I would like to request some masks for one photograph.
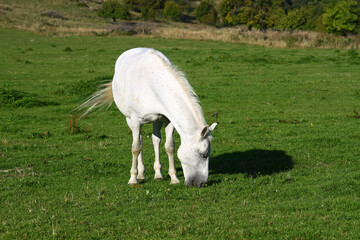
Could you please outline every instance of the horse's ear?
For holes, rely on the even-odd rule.
[[[205,138],[208,134],[214,130],[217,125],[217,123],[213,123],[209,128],[209,126],[205,126],[201,132],[201,138]]]
[[[209,132],[209,126],[205,126],[201,132],[201,138],[205,138],[206,136]]]
[[[212,132],[215,128],[217,125],[217,123],[214,123],[209,127],[209,131]]]

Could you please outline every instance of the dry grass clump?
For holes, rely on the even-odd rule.
[[[160,24],[155,22],[138,21],[140,22],[134,21],[119,21],[119,22],[107,25],[107,29],[111,34],[112,35],[147,35],[151,34],[153,30],[157,28]]]
[[[55,11],[48,11],[43,13],[40,15],[46,17],[61,19],[62,20],[68,20],[68,19],[62,16],[59,12]]]
[[[194,26],[190,28],[180,27],[170,27],[167,26],[154,29],[151,34],[154,36],[166,38],[185,39],[222,41],[224,42],[243,43],[268,47],[285,48],[331,48],[354,49],[360,49],[360,40],[359,36],[347,36],[349,37],[336,36],[329,34],[306,31],[293,31],[295,32],[269,30],[265,32],[257,30],[250,31],[242,27],[222,28],[218,28],[207,26]]]

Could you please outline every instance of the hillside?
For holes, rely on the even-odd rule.
[[[246,26],[242,25],[233,26],[217,25],[216,27],[199,23],[194,16],[194,8],[188,13],[186,22],[176,22],[162,18],[154,21],[143,21],[139,16],[136,20],[118,21],[115,23],[110,19],[105,19],[97,16],[96,11],[102,7],[102,0],[64,0],[60,1],[52,0],[0,0],[0,27],[24,30],[39,34],[51,36],[88,35],[112,36],[121,35],[138,35],[146,37],[160,37],[165,38],[188,39],[209,40],[240,43],[244,43],[272,47],[294,47],[307,48],[311,47],[322,48],[352,48],[359,49],[360,45],[360,39],[358,35],[353,35],[345,37],[311,31],[278,31],[270,30],[264,31],[254,29],[250,31]],[[218,9],[221,1],[215,1],[215,5]],[[131,11],[132,16],[137,16],[138,12]],[[192,1],[192,4],[198,5],[198,1]],[[222,18],[218,15],[220,22]]]
[[[80,35],[92,33],[101,33],[108,32],[107,27],[107,21],[101,18],[97,17],[94,11],[102,6],[100,1],[89,1],[85,4],[79,1],[69,0],[55,1],[57,0],[0,0],[0,27],[5,28],[12,28],[25,30],[37,33],[41,33],[47,35],[55,34],[58,35]]]

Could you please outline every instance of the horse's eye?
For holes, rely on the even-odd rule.
[[[207,155],[205,154],[200,154],[200,157],[206,159],[207,157]]]

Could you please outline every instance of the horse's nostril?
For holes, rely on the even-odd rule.
[[[207,184],[203,182],[199,184],[201,185],[198,187],[205,187],[206,185]]]

